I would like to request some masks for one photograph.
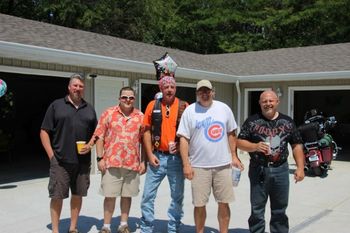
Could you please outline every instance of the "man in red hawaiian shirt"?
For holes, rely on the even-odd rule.
[[[119,233],[130,233],[127,223],[131,204],[132,197],[137,196],[139,192],[139,175],[145,173],[145,165],[141,158],[140,147],[142,132],[143,113],[134,107],[135,96],[134,90],[130,87],[125,87],[120,90],[119,105],[108,108],[102,114],[100,118],[94,134],[98,139],[96,145],[98,168],[102,173],[100,192],[105,197],[104,202],[104,225],[99,233],[111,233],[110,225],[115,207],[116,197],[121,197],[120,201],[121,215],[121,221],[117,231]]]

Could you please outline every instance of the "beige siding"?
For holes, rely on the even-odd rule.
[[[221,101],[225,103],[234,111],[234,109],[236,109],[235,105],[238,105],[234,102],[236,101],[234,97],[235,86],[234,84],[224,83],[213,82],[212,84],[215,88],[215,99]]]
[[[0,58],[0,65],[25,68],[39,69],[43,70],[63,72],[80,73],[91,73],[99,75],[114,77],[125,78],[129,78],[129,85],[133,86],[135,80],[142,79],[155,80],[155,74],[149,74],[125,72],[115,70],[111,70],[93,69],[86,67],[70,66],[57,64],[37,62],[35,61],[27,61],[15,59],[4,58]],[[236,103],[234,99],[235,88],[234,84],[221,83],[217,82],[213,82],[213,87],[214,85],[216,91],[216,95],[215,99],[225,102],[229,106],[233,109],[237,108]],[[176,81],[183,83],[196,84],[198,80],[179,77],[176,77]],[[86,93],[87,100],[94,100],[90,93]],[[93,84],[88,80],[87,84],[89,90],[91,89],[90,85]]]
[[[115,70],[111,70],[93,69],[86,67],[70,66],[57,64],[45,63],[33,61],[28,61],[6,58],[0,58],[0,65],[16,67],[29,68],[51,71],[66,72],[77,73],[75,72],[84,73],[93,73],[99,75],[114,77],[128,78],[131,86],[134,84],[135,80],[142,79],[155,80],[155,75],[145,74],[133,72],[123,72]],[[325,86],[338,85],[350,85],[350,79],[339,79],[333,78],[328,80],[307,80],[301,81],[279,82],[264,82],[240,83],[241,97],[241,119],[244,119],[244,106],[245,108],[244,91],[247,88],[265,88],[263,89],[271,88],[275,89],[279,87],[283,94],[281,98],[280,111],[284,113],[288,113],[288,87]],[[215,99],[222,101],[232,108],[235,115],[238,113],[237,94],[235,83],[227,83],[213,82],[213,86],[215,87],[216,94]],[[176,77],[177,82],[194,84],[199,80]],[[88,99],[92,99],[91,93],[87,93]],[[93,83],[88,82],[88,87]]]

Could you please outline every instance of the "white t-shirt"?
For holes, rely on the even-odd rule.
[[[207,108],[203,107],[197,102],[192,104],[185,109],[181,118],[177,133],[178,136],[182,136],[189,139],[189,151],[191,166],[196,167],[201,167],[203,168],[223,166],[231,163],[232,159],[231,152],[229,146],[227,133],[234,131],[237,127],[232,110],[225,104],[219,101],[214,100],[211,106]]]

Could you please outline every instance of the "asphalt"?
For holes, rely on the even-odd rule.
[[[350,233],[350,161],[338,160],[333,161],[332,168],[328,173],[328,177],[322,177],[307,176],[302,182],[295,184],[293,180],[294,162],[290,158],[290,198],[287,213],[289,217],[290,232],[311,233],[315,232],[322,233],[330,232],[339,233]],[[47,191],[48,177],[33,179],[24,181],[5,183],[0,184],[0,232],[9,232],[44,233],[51,232],[51,228],[49,212],[49,200]],[[91,185],[88,196],[84,200],[78,226],[79,232],[98,232],[103,222],[103,197],[98,194],[100,175],[91,175]],[[235,189],[236,200],[231,205],[231,217],[229,229],[229,233],[249,233],[247,221],[250,212],[249,193],[249,182],[246,169],[242,174],[240,183]],[[167,180],[165,179],[159,189],[155,205],[156,220],[155,225],[155,232],[166,233],[167,217],[167,208],[170,200]],[[186,180],[183,225],[180,230],[181,233],[195,232],[191,196],[190,183]],[[133,199],[129,222],[130,227],[133,232],[139,232],[140,201],[145,175],[141,179],[140,195]],[[206,233],[218,233],[217,212],[217,205],[212,197],[207,207]],[[61,232],[67,232],[69,225],[69,202],[67,198],[64,202],[60,225]],[[119,223],[119,215],[120,211],[119,204],[117,204],[112,224],[113,233],[116,232],[116,228]],[[246,167],[248,167],[248,157],[241,153],[241,158]],[[266,222],[269,222],[269,206],[267,206],[266,215]],[[265,232],[269,232],[268,223]]]

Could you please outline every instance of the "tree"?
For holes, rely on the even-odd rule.
[[[0,12],[5,14],[12,15],[25,18],[34,19],[35,19],[37,6],[37,2],[36,1],[24,0],[4,0],[0,1]]]
[[[252,51],[278,48],[350,42],[350,0],[214,0],[210,1],[205,0],[101,0],[2,0],[0,4],[0,12],[55,24],[133,40],[205,54]]]
[[[320,0],[311,0],[305,1],[301,0],[277,1],[258,1],[242,1],[236,2],[235,10],[232,17],[228,21],[228,31],[227,36],[222,34],[220,42],[221,47],[226,51],[230,52],[272,49],[286,47],[290,47],[314,45],[345,42],[350,41],[350,18],[349,14],[350,0],[338,0],[334,1]]]

